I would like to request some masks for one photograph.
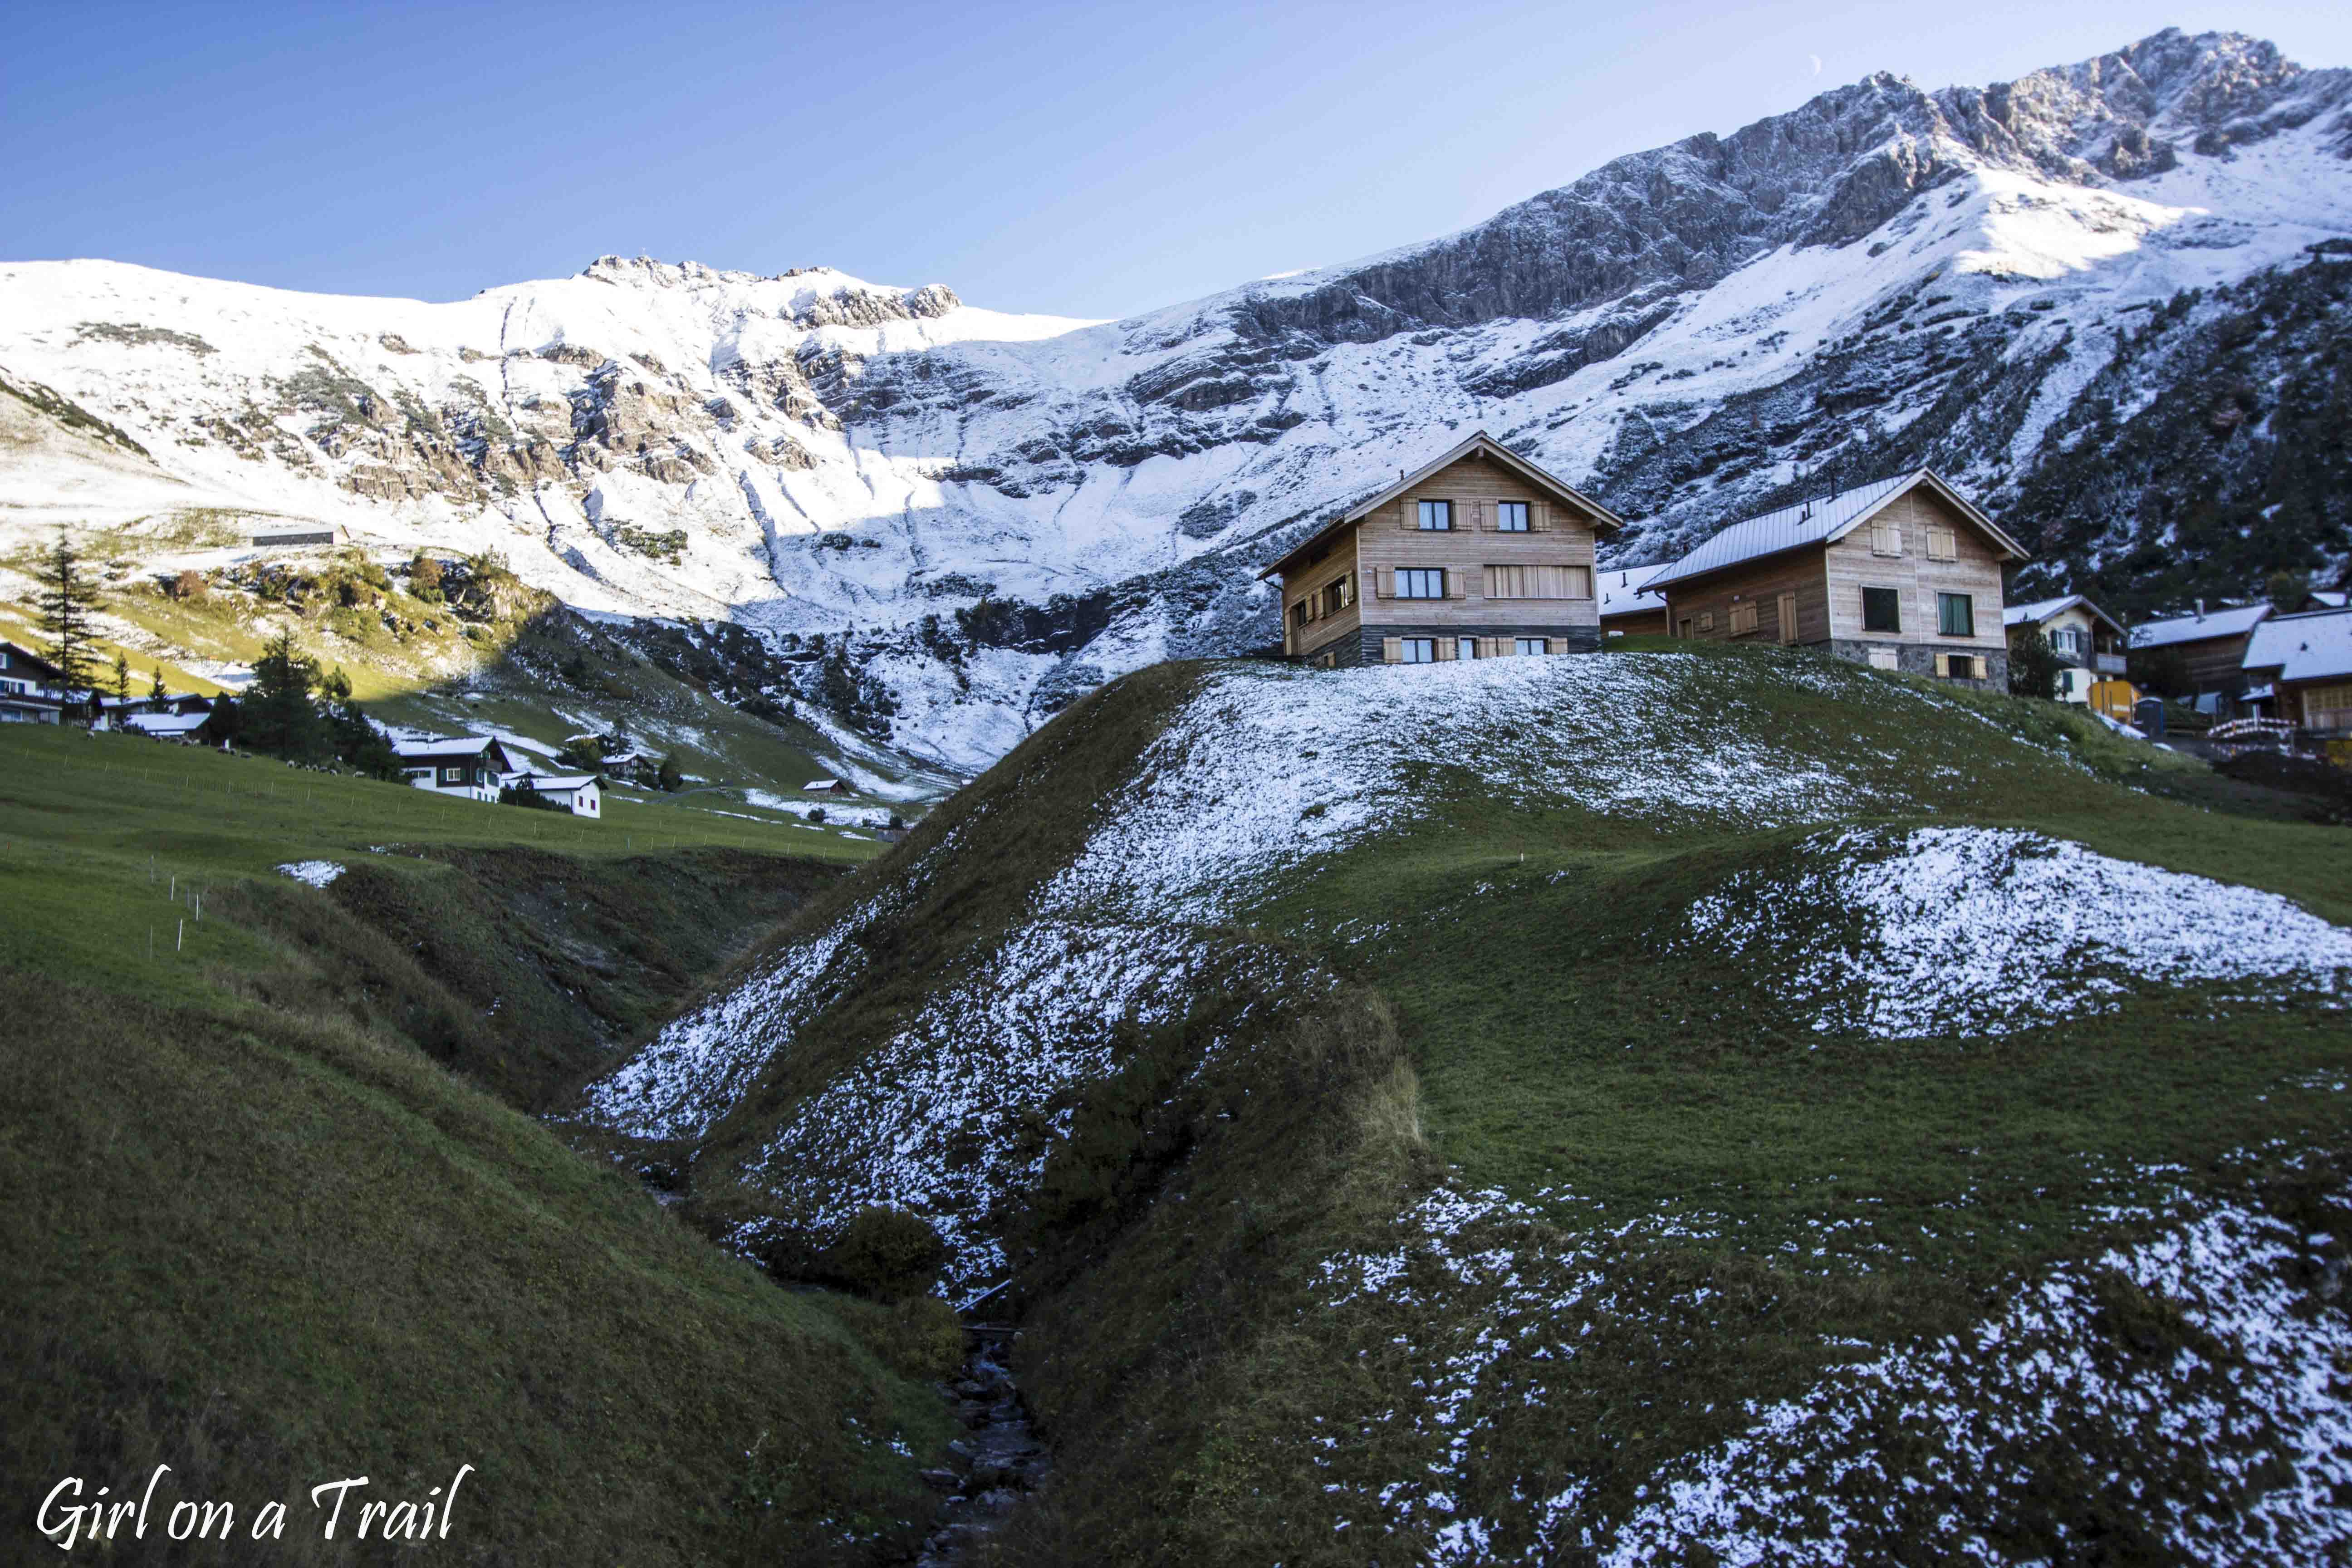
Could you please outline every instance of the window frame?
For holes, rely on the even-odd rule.
[[[1454,531],[1454,503],[1451,500],[1417,500],[1415,531]]]
[[[1496,531],[1524,533],[1531,531],[1531,504],[1523,500],[1503,500],[1496,503]],[[1515,515],[1516,522],[1510,521]]]
[[[1408,599],[1423,602],[1442,601],[1447,597],[1446,569],[1442,567],[1399,567],[1394,570],[1394,596],[1400,600]],[[1409,591],[1408,582],[1418,584],[1433,581],[1436,589],[1433,593]]]
[[[1542,637],[1516,637],[1515,640],[1515,654],[1519,657],[1542,656],[1549,654],[1549,639]]]
[[[1464,636],[1455,637],[1457,661],[1474,660],[1478,657],[1476,652],[1478,638],[1472,636]]]
[[[1975,634],[1973,621],[1973,595],[1938,591],[1937,606],[1938,635],[1948,637],[1973,637]],[[1958,618],[1963,624],[1956,629],[1953,625],[1952,607],[1958,605],[1960,613]]]
[[[1902,593],[1899,587],[1863,585],[1860,590],[1862,596],[1862,628],[1865,634],[1875,632],[1902,635]],[[1874,624],[1873,617],[1874,595],[1883,596],[1877,601],[1891,607],[1891,624]]]
[[[1436,656],[1436,638],[1433,637],[1406,637],[1399,638],[1399,663],[1403,664],[1433,664],[1438,661]]]

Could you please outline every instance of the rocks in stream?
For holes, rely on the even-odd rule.
[[[953,1410],[967,1434],[948,1445],[957,1468],[923,1471],[924,1483],[943,1493],[938,1524],[917,1560],[918,1568],[950,1568],[966,1562],[976,1542],[998,1529],[1017,1505],[1022,1495],[1040,1484],[1048,1465],[1045,1451],[1034,1433],[1006,1363],[1013,1330],[1003,1325],[974,1325],[970,1331],[972,1349],[964,1377],[949,1387]]]

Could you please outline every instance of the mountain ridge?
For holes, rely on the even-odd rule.
[[[2210,534],[2248,529],[2260,547],[2214,553],[2147,519],[2064,515],[2051,473],[2127,437],[2182,375],[2169,348],[2127,353],[2147,311],[2175,310],[2190,330],[2305,295],[2294,358],[2338,316],[2326,244],[2352,237],[2352,71],[2304,69],[2259,39],[2168,30],[2101,57],[1990,87],[1928,89],[1883,71],[1741,129],[1628,155],[1454,234],[1108,322],[985,311],[939,284],[898,289],[819,268],[761,274],[606,256],[571,279],[503,286],[448,305],[286,294],[99,263],[0,264],[0,380],[37,384],[157,455],[145,479],[58,458],[0,457],[0,524],[148,516],[189,504],[333,518],[383,547],[501,548],[528,579],[591,612],[741,622],[790,655],[822,638],[861,675],[841,717],[913,755],[968,771],[986,763],[1076,692],[1155,658],[1234,653],[1274,639],[1273,604],[1253,572],[1312,522],[1469,429],[1486,427],[1633,519],[1619,564],[1677,554],[1710,527],[1789,499],[1813,474],[1932,463],[2063,552],[2030,572],[2034,587],[2080,577],[2135,611],[2142,577],[2152,593],[2245,591],[2254,567],[2341,571],[2351,506],[2280,450],[2258,408],[2218,447]],[[2113,432],[2071,418],[2078,396],[2128,359],[2138,378],[2108,390]]]

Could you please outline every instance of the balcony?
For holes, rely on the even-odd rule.
[[[2093,656],[2091,667],[2095,672],[2103,676],[2120,677],[2126,673],[2126,657],[2120,653],[2099,652]]]

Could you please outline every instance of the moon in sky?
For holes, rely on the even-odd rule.
[[[1811,75],[1819,76],[1822,68],[1822,61],[1817,54],[1810,57]]]

